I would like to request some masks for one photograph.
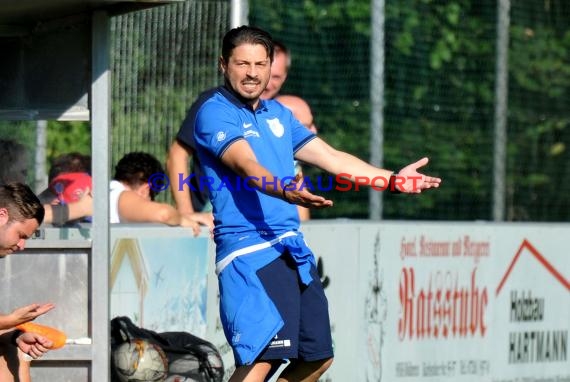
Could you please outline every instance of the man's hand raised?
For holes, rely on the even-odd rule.
[[[404,193],[420,193],[424,190],[432,188],[438,188],[441,183],[441,178],[429,176],[418,172],[418,169],[428,164],[429,160],[426,156],[416,162],[412,163],[401,169],[399,173],[395,175],[394,184],[397,190]]]

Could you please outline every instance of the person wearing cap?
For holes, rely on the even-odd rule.
[[[49,186],[39,194],[40,201],[44,204],[45,212],[45,217],[44,222],[56,226],[61,226],[82,221],[90,221],[93,203],[91,192],[92,188],[92,179],[90,174],[91,168],[91,157],[75,152],[71,152],[55,158],[49,172]]]

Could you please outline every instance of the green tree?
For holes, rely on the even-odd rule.
[[[91,155],[91,128],[89,122],[77,121],[48,121],[47,135],[46,154],[48,161],[48,165],[55,157],[72,152],[78,152],[87,155]]]
[[[511,41],[509,63],[509,139],[507,216],[510,220],[567,221],[570,217],[567,194],[569,190],[567,179],[570,175],[570,153],[568,149],[570,142],[570,110],[568,101],[570,96],[570,32],[570,3],[562,1],[545,2],[526,2],[513,6],[512,14]]]
[[[385,7],[385,167],[396,169],[424,154],[433,158],[428,171],[444,178],[443,188],[418,198],[387,194],[384,213],[387,218],[441,219],[466,220],[491,218],[496,46],[497,1],[475,0],[389,0]],[[569,49],[570,3],[560,0],[541,2],[527,0],[512,3],[509,61],[508,168],[508,220],[564,220],[568,218],[568,206],[561,190],[567,188],[565,180],[569,172],[568,149]],[[250,23],[266,28],[293,50],[293,68],[283,91],[301,95],[312,104],[321,135],[335,146],[364,158],[368,155],[369,72],[368,49],[370,34],[370,1],[272,1],[250,0]],[[335,209],[315,212],[316,217],[367,217],[367,194],[335,195]]]

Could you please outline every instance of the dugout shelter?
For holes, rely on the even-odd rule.
[[[13,121],[24,120],[74,120],[90,122],[92,135],[93,177],[93,189],[107,190],[109,176],[109,135],[110,121],[109,20],[111,16],[135,11],[176,1],[151,0],[147,1],[93,0],[1,0],[0,8],[0,119]],[[70,302],[71,306],[59,306],[40,321],[65,329],[69,337],[85,339],[84,343],[67,345],[64,349],[48,353],[39,364],[39,376],[36,367],[32,371],[35,380],[83,381],[109,381],[109,295],[109,250],[108,197],[95,197],[93,223],[87,234],[72,234],[64,230],[39,230],[40,240],[31,240],[21,259],[17,256],[5,260],[4,304],[14,304],[18,301],[36,301],[39,292],[47,292],[51,301],[59,299]],[[19,267],[31,263],[42,273],[33,276],[34,281],[18,288]],[[27,255],[38,256],[31,260]]]

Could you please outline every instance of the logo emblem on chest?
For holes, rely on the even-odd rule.
[[[216,134],[216,138],[218,142],[221,142],[225,140],[226,138],[226,133],[222,131],[220,131]]]
[[[278,118],[273,118],[275,119],[270,119],[266,120],[270,129],[275,136],[279,138],[281,138],[284,134],[284,127],[281,123]]]

